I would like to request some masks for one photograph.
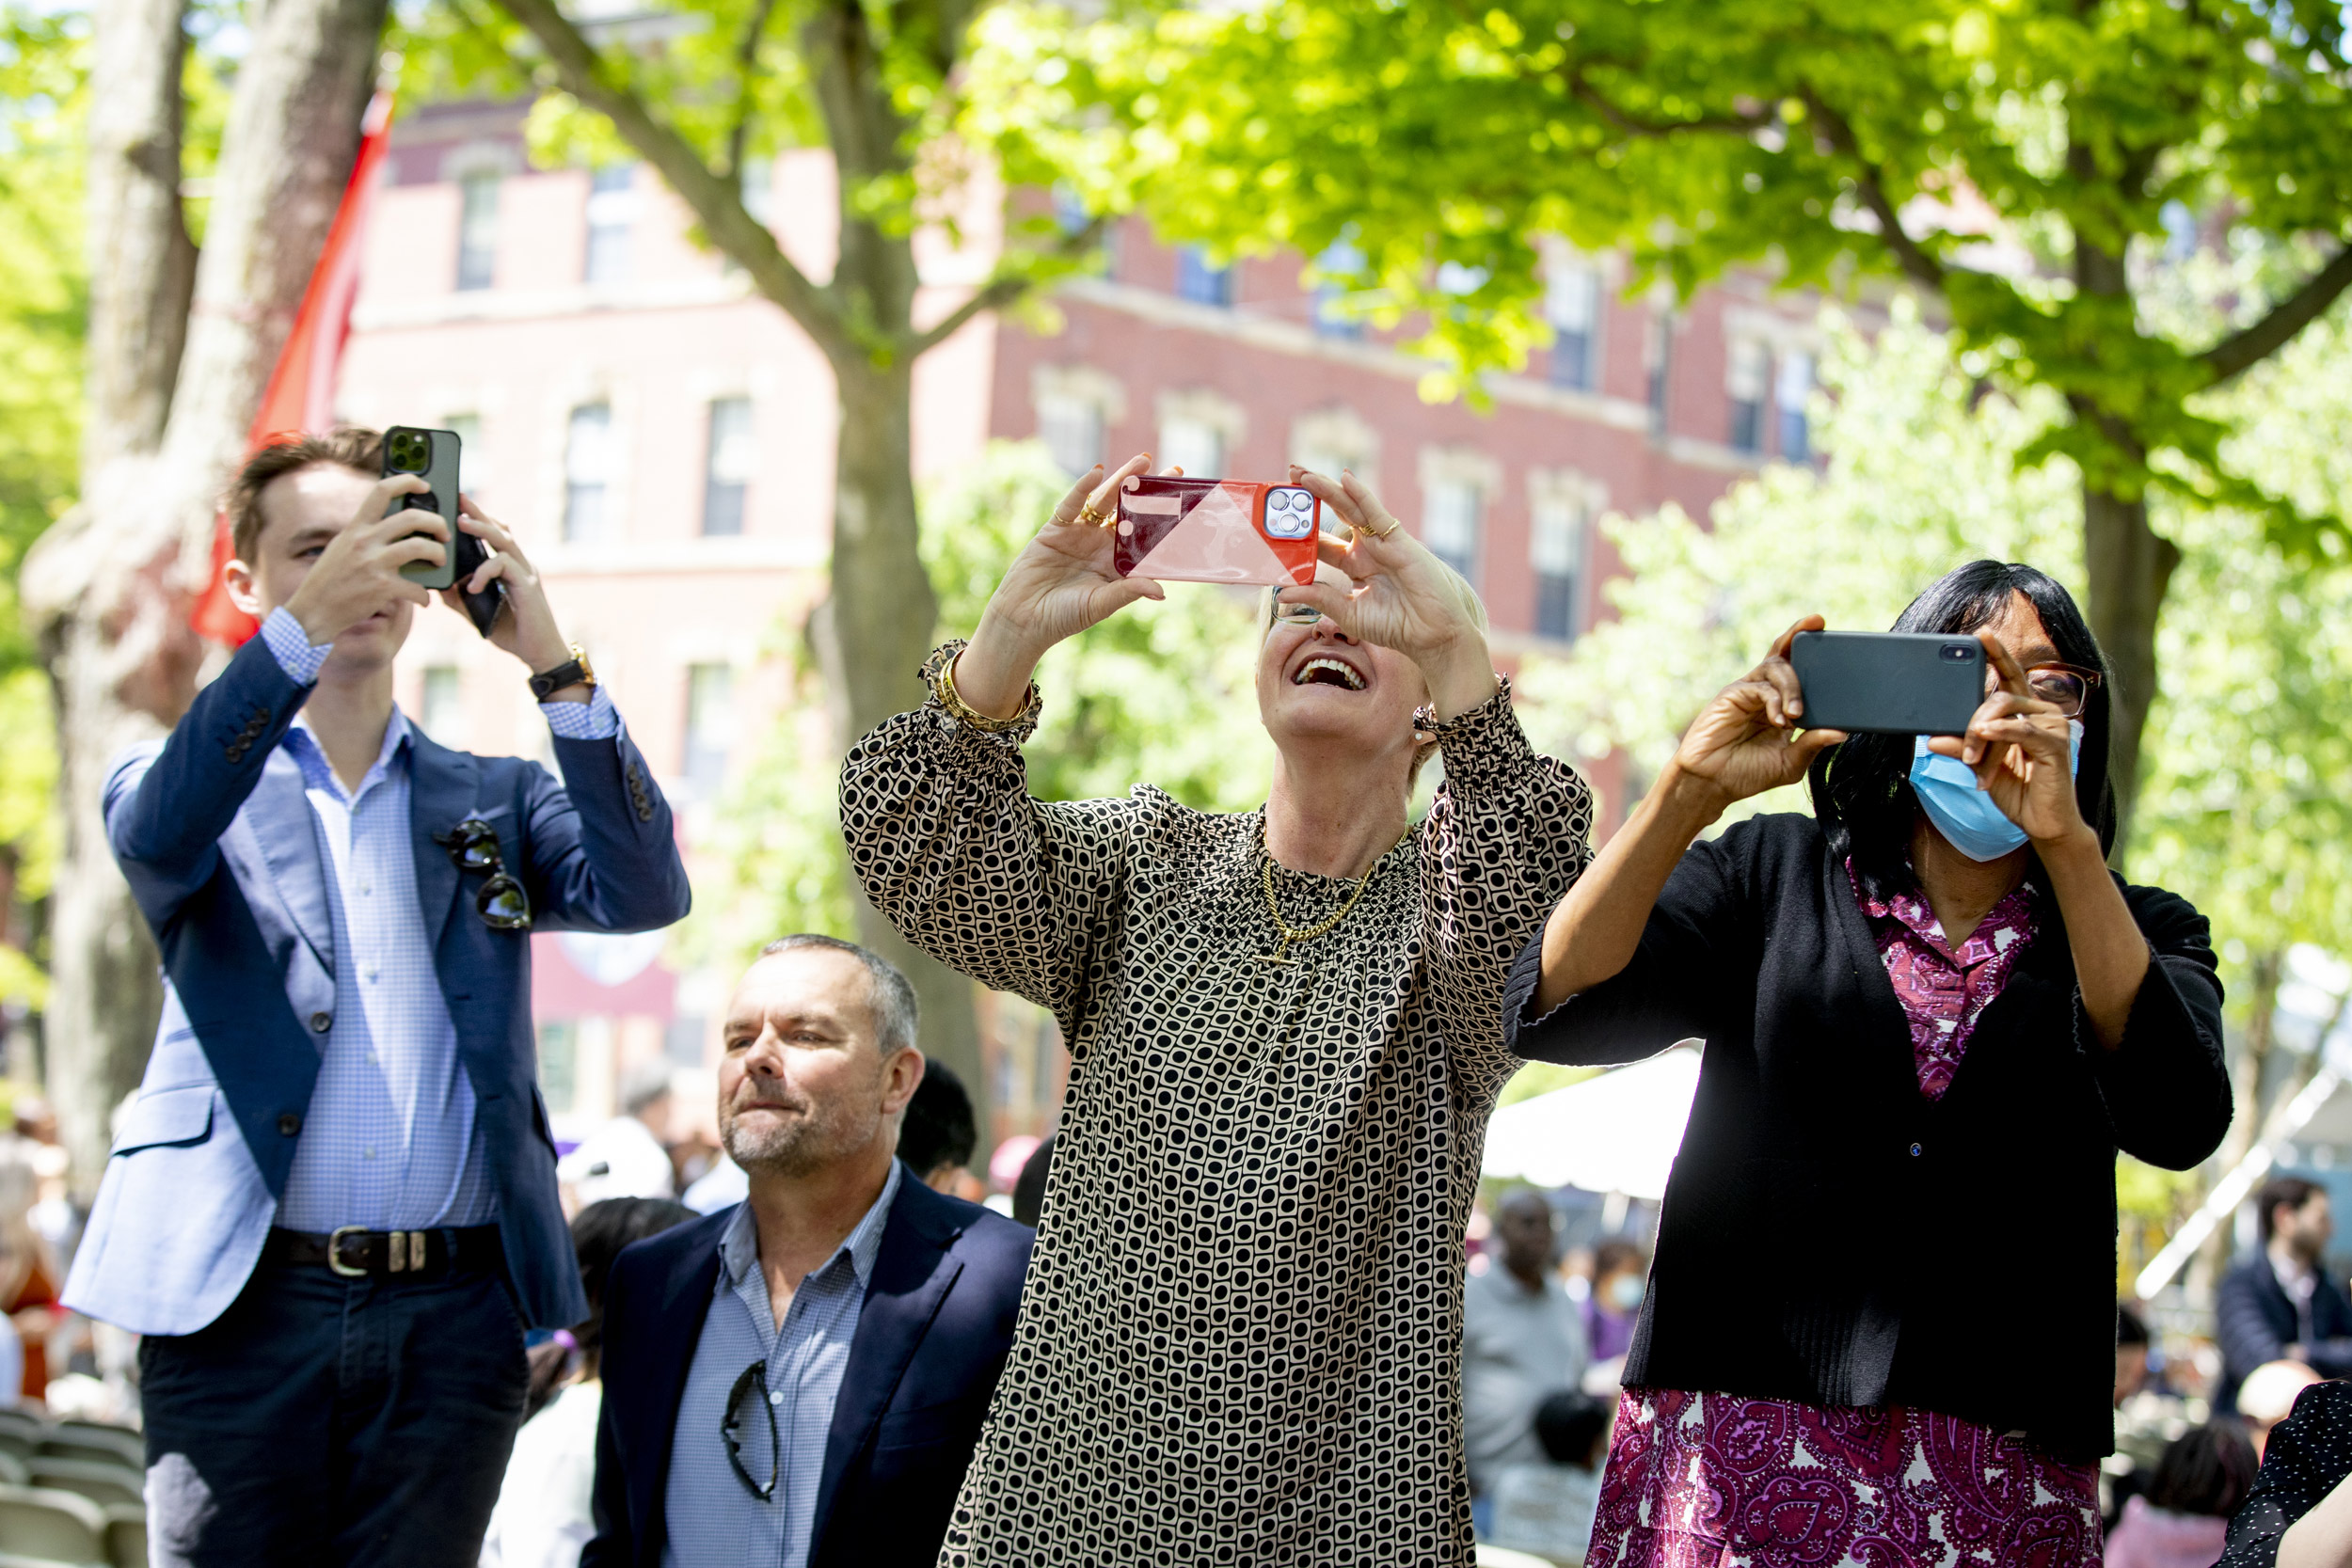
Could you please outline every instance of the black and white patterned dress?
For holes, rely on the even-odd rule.
[[[1592,797],[1573,771],[1529,750],[1505,692],[1438,728],[1448,775],[1426,819],[1378,864],[1359,904],[1333,932],[1266,964],[1279,943],[1262,889],[1262,814],[1203,815],[1146,785],[1123,799],[1050,804],[1028,798],[1016,737],[981,735],[931,705],[887,721],[853,750],[842,773],[842,818],[852,863],[873,901],[915,944],[978,980],[1052,1009],[1073,1053],[1070,1086],[1016,1337],[941,1558],[952,1568],[1468,1564],[1472,1553],[1459,1404],[1463,1239],[1489,1111],[1518,1062],[1502,1048],[1500,1009],[1506,970],[1587,862]],[[1338,909],[1353,883],[1275,868],[1284,922],[1306,930]]]

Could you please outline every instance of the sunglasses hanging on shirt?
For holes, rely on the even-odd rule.
[[[529,897],[521,883],[505,871],[496,830],[479,817],[468,817],[447,832],[434,835],[436,842],[445,847],[460,874],[487,874],[474,897],[476,911],[486,927],[497,930],[528,931],[533,921]]]

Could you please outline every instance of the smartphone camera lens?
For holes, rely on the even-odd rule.
[[[1967,643],[1948,643],[1943,648],[1942,656],[1947,661],[1958,663],[1967,662],[1972,658],[1974,645]]]

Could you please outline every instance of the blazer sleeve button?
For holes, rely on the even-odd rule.
[[[310,1025],[313,1032],[322,1035],[328,1033],[332,1026],[332,1017],[328,1012],[321,1010],[313,1013],[309,1020]]]
[[[279,1134],[290,1137],[297,1135],[301,1130],[302,1118],[296,1115],[289,1113],[281,1115],[278,1119],[277,1125]]]

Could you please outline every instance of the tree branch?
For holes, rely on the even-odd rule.
[[[1661,137],[1679,132],[1750,132],[1760,128],[1773,121],[1777,112],[1769,104],[1750,112],[1676,120],[1652,120],[1634,116],[1606,97],[1587,80],[1581,67],[1551,73],[1577,98],[1610,125],[1625,134],[1648,137]]]
[[[854,332],[829,292],[813,283],[781,250],[771,233],[748,213],[734,183],[714,174],[676,132],[658,121],[634,91],[615,78],[596,50],[550,0],[500,0],[500,4],[536,38],[550,58],[566,90],[611,119],[623,137],[649,162],[694,213],[716,245],[744,267],[761,293],[784,309],[834,359],[861,353]]]
[[[1905,232],[1883,187],[1882,170],[1863,156],[1851,125],[1809,86],[1800,87],[1800,95],[1836,150],[1846,155],[1857,168],[1856,185],[1864,200],[1878,221],[1881,236],[1894,253],[1906,275],[1925,286],[1941,290],[1946,277],[1946,268]]]
[[[908,359],[916,358],[944,341],[982,312],[1009,306],[1035,286],[1033,279],[1025,277],[999,277],[983,286],[940,321],[914,337],[908,348]],[[1069,234],[1052,249],[1055,255],[1064,257],[1081,254],[1099,242],[1105,222],[1102,216],[1096,216],[1081,229]]]
[[[2279,350],[2323,312],[2352,284],[2352,242],[2341,245],[2333,259],[2295,293],[2254,324],[2217,343],[2199,357],[2213,373],[2214,385],[2228,381]]]
[[[726,175],[739,192],[753,100],[752,82],[758,43],[775,9],[776,0],[760,0],[746,26],[738,50],[738,95],[727,142]]]

